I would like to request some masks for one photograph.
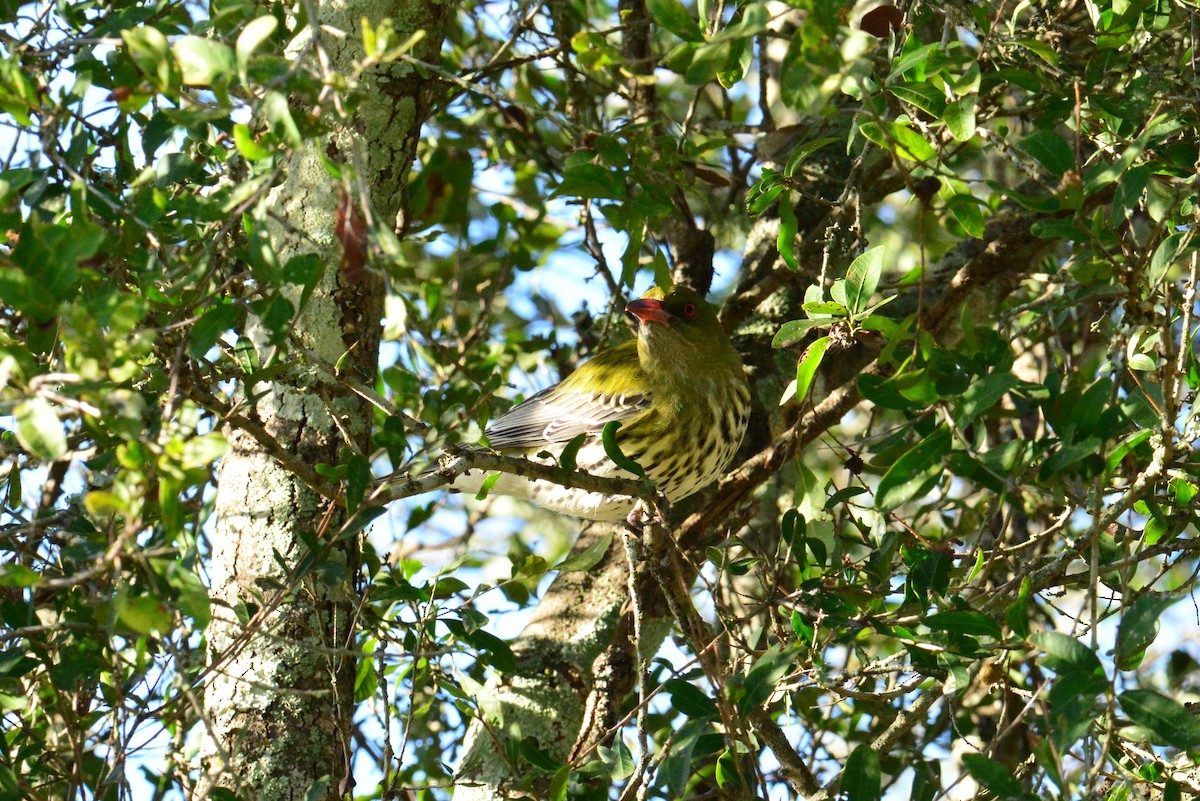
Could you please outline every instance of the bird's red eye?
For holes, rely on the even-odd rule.
[[[683,313],[686,318],[690,319],[694,318],[697,310],[694,304],[689,303],[683,307]]]

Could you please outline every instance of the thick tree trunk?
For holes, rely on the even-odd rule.
[[[212,543],[211,591],[218,612],[208,630],[209,674],[204,701],[207,736],[203,749],[201,795],[219,785],[250,799],[303,799],[315,784],[326,783],[322,798],[341,798],[353,785],[349,746],[357,645],[353,618],[358,552],[355,538],[337,538],[344,511],[316,494],[276,461],[247,432],[229,430],[230,449],[221,466]],[[389,225],[401,212],[404,187],[427,104],[421,81],[409,65],[398,64],[363,79],[374,84],[355,121],[293,157],[285,180],[268,199],[267,229],[280,263],[300,254],[315,254],[326,267],[324,276],[296,320],[287,360],[296,364],[310,358],[353,371],[359,379],[372,384],[377,368],[384,286],[381,277],[370,270],[343,272],[337,268],[343,252],[335,236],[338,199],[346,189],[357,206],[357,189],[332,180],[320,156],[358,167],[379,221]],[[312,369],[295,381],[260,383],[244,390],[253,399],[248,415],[289,452],[308,465],[337,463],[344,448],[369,454],[371,409],[323,371]],[[424,0],[393,0],[382,2],[327,2],[317,5],[330,71],[347,73],[361,44],[360,18],[393,20],[401,42],[419,29],[427,33],[413,55],[435,61],[453,4]],[[264,361],[273,350],[262,323],[250,320],[246,332]],[[321,555],[303,575],[296,566],[311,558],[311,534]],[[329,36],[331,30],[346,31],[346,37]],[[299,290],[289,299],[299,308]]]

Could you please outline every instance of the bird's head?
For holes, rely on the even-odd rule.
[[[741,367],[739,358],[717,317],[715,310],[696,292],[688,287],[678,286],[666,291],[658,287],[653,288],[642,297],[629,303],[625,311],[637,320],[639,357],[644,368],[650,370],[682,371],[694,375],[703,375],[715,369]]]

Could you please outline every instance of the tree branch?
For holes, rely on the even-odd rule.
[[[583,470],[564,471],[561,467],[546,464],[519,457],[505,456],[493,451],[456,446],[449,449],[442,458],[440,466],[413,479],[398,481],[383,479],[369,498],[372,504],[381,504],[431,491],[451,484],[456,478],[473,469],[506,473],[536,480],[547,481],[568,488],[576,488],[591,492],[624,496],[653,502],[656,498],[653,481],[591,475]]]

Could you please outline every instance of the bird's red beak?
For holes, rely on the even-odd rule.
[[[666,310],[661,301],[648,298],[641,298],[629,302],[626,307],[626,312],[635,315],[642,323],[654,322],[665,324],[669,324],[671,317],[670,313]]]

